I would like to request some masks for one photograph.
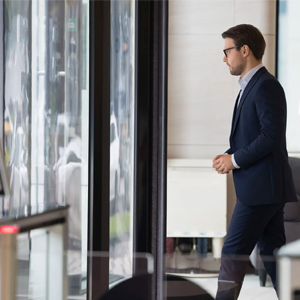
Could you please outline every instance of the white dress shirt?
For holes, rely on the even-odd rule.
[[[237,107],[239,106],[240,100],[247,85],[250,81],[254,75],[259,69],[263,67],[263,65],[262,63],[253,68],[246,74],[245,73],[244,77],[240,77],[238,82],[239,82],[241,89],[240,95],[238,100],[238,104]],[[240,168],[237,164],[234,158],[234,154],[231,156],[232,162],[235,168],[239,169]]]

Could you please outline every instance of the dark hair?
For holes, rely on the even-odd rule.
[[[247,24],[242,24],[230,28],[226,31],[222,33],[222,37],[225,39],[226,38],[230,38],[234,40],[235,46],[242,47],[243,45],[247,45],[249,47],[253,54],[256,59],[259,60],[263,57],[266,45],[266,43],[263,36],[259,30],[255,27],[253,25]]]

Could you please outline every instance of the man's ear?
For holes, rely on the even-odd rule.
[[[242,54],[245,58],[246,57],[250,54],[251,51],[249,47],[247,46],[249,45],[243,45],[241,49]]]

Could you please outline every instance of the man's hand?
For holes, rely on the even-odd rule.
[[[213,166],[215,169],[219,174],[225,174],[234,169],[235,169],[234,165],[233,165],[231,155],[226,154],[224,155],[217,155],[213,160]]]

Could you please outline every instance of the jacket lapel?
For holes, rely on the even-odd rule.
[[[235,113],[233,117],[233,123],[231,135],[233,135],[236,128],[236,126],[238,122],[242,106],[248,94],[253,87],[256,83],[261,75],[267,71],[265,67],[262,67],[256,72],[247,85],[243,93],[238,106],[235,110]]]
[[[233,129],[234,123],[235,122],[235,118],[237,110],[237,106],[241,91],[242,90],[240,90],[236,99],[234,108],[232,120],[232,124],[231,128]]]

